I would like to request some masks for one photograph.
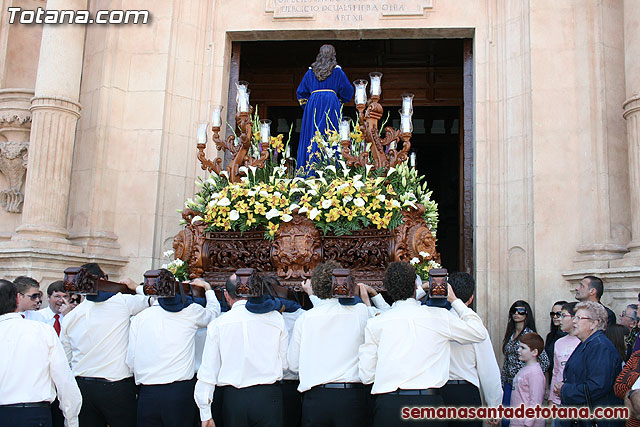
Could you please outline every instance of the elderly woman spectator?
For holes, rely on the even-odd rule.
[[[608,314],[601,304],[590,302],[580,302],[576,307],[576,313],[573,320],[573,334],[582,341],[576,348],[565,365],[563,382],[555,384],[553,392],[560,396],[563,405],[599,407],[608,406],[619,406],[622,402],[614,395],[613,390],[614,381],[622,369],[622,361],[615,347],[603,332],[607,324]],[[598,427],[617,425],[617,420],[598,420]],[[564,420],[561,425],[570,425],[572,421]]]
[[[621,399],[630,399],[631,394],[635,395],[634,400],[640,396],[640,390],[636,390],[631,393],[633,386],[640,376],[640,351],[633,353],[616,379],[614,386],[614,392],[617,397]],[[640,427],[640,421],[637,417],[638,415],[635,411],[631,411],[631,417],[626,421],[625,426],[628,427]],[[629,407],[629,401],[627,400],[625,402]]]

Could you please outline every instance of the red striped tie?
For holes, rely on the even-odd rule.
[[[60,335],[61,327],[59,318],[60,316],[59,314],[55,314],[54,318],[55,320],[53,326],[58,336]]]

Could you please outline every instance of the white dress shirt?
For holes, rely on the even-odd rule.
[[[26,311],[18,313],[24,318],[28,320],[31,320],[46,323],[45,319],[42,315],[39,310],[28,310]]]
[[[291,340],[293,336],[293,332],[297,319],[306,311],[300,308],[293,312],[283,312],[282,315],[285,323],[285,327],[287,331],[288,337],[288,345],[291,346]],[[283,372],[283,379],[288,380],[298,380],[299,378],[298,373],[291,370],[290,366]]]
[[[353,305],[341,305],[337,298],[327,300],[323,303],[302,314],[296,322],[288,353],[289,369],[299,372],[300,384],[297,391],[304,392],[320,384],[339,382],[359,383],[358,364],[358,348],[364,341],[364,329],[369,318],[369,311],[367,306],[361,303]]]
[[[37,311],[37,312],[42,318],[44,323],[46,323],[52,326],[54,325],[55,321],[55,317],[56,313],[54,313],[49,306]],[[60,322],[62,321],[63,317],[64,317],[62,313],[61,314],[60,312],[59,317]]]
[[[74,376],[80,376],[102,378],[112,381],[118,381],[133,376],[125,361],[129,338],[130,317],[149,307],[148,303],[149,298],[143,295],[131,295],[119,293],[105,301],[96,303],[86,300],[81,303],[63,319],[62,324],[61,338],[67,357],[71,364]],[[137,293],[142,293],[142,286],[138,286]]]
[[[68,427],[78,426],[78,416],[82,403],[82,396],[69,367],[62,346],[54,329],[39,322],[25,321],[19,313],[11,313],[0,316],[0,379],[0,405],[6,405],[20,403],[52,402],[57,396]]]
[[[241,300],[235,302],[230,310],[209,324],[202,362],[197,374],[198,380],[195,387],[194,398],[200,410],[201,420],[205,421],[211,418],[211,405],[215,385],[230,385],[236,388],[243,388],[255,385],[275,383],[283,378],[283,371],[287,369],[287,362],[286,358],[288,338],[282,315],[276,311],[260,314],[251,313],[245,307],[247,300]]]
[[[494,407],[499,405],[502,401],[503,393],[501,382],[501,374],[489,336],[479,343],[467,344],[462,344],[455,342],[451,342],[451,355],[449,375],[449,379],[454,380],[465,380],[473,384],[480,389],[486,406]],[[454,315],[458,316],[457,312],[453,312]]]
[[[447,310],[441,308],[422,306],[419,301],[411,298],[406,300],[396,301],[390,310],[368,320],[365,330],[365,341],[359,351],[359,372],[362,382],[366,384],[373,383],[372,394],[388,393],[400,389],[422,389],[442,387],[449,378],[450,352],[450,341],[454,340],[463,343],[480,342],[488,336],[479,316],[458,299],[451,305],[460,314],[459,318]]]
[[[220,314],[220,306],[213,290],[209,290],[205,292],[206,302],[206,309],[197,303],[193,303],[178,312],[170,312],[163,309],[158,303],[134,317],[131,321],[129,336],[129,342],[126,361],[134,374],[136,384],[150,385],[157,384],[167,384],[178,381],[183,381],[193,379],[195,372],[195,335],[198,328],[205,328],[211,320]]]

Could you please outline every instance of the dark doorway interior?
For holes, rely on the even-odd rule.
[[[414,92],[414,133],[412,139],[412,149],[417,155],[417,168],[425,176],[434,198],[439,204],[438,250],[441,255],[443,265],[451,271],[464,270],[470,261],[464,261],[461,185],[463,176],[462,149],[463,144],[461,120],[463,105],[463,39],[385,40],[330,41],[336,48],[338,60],[350,80],[368,77],[368,72],[382,71],[382,104],[394,128],[399,128],[400,93]],[[295,95],[298,84],[324,41],[270,41],[266,42],[238,42],[233,51],[239,54],[239,79],[250,82],[252,105],[257,105],[261,118],[272,119],[272,134],[287,133],[293,123],[292,153],[295,158],[302,112]],[[345,105],[343,113],[355,119],[356,111],[353,101]]]

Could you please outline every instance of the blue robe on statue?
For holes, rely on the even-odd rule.
[[[324,137],[327,126],[327,117],[330,122],[329,128],[339,132],[339,121],[341,117],[341,104],[349,102],[354,94],[354,89],[340,66],[336,66],[330,76],[322,81],[318,80],[311,68],[305,74],[297,90],[297,98],[304,110],[297,156],[297,163],[298,175],[306,177],[314,174],[313,163],[318,161],[317,155],[318,149],[316,142],[310,143],[318,129]]]

